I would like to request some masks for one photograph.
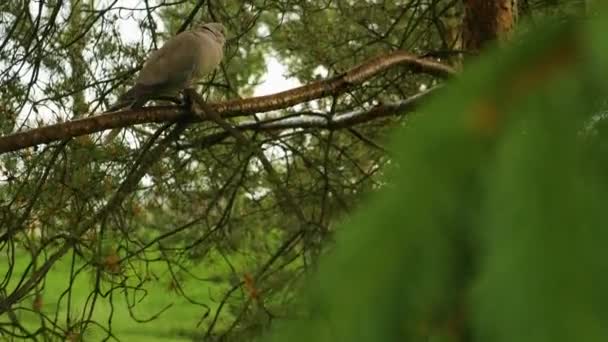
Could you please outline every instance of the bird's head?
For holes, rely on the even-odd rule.
[[[212,33],[215,39],[223,45],[225,42],[225,38],[226,30],[223,24],[215,22],[210,22],[212,23],[202,23],[198,24],[195,28],[195,30],[204,32],[208,32]]]

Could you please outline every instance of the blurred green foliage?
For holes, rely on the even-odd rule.
[[[400,129],[392,146],[395,156],[387,187],[375,196],[369,207],[354,215],[339,231],[335,250],[321,263],[318,274],[312,280],[300,314],[289,322],[279,323],[265,341],[608,341],[608,294],[608,260],[605,252],[607,237],[605,208],[608,198],[605,116],[607,93],[608,19],[604,18],[581,25],[570,23],[555,25],[533,34],[509,51],[493,51],[454,82],[405,129]]]

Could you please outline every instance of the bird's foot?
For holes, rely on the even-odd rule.
[[[194,99],[195,95],[195,90],[191,88],[187,88],[183,90],[183,104],[184,108],[194,114],[196,114],[196,108]]]

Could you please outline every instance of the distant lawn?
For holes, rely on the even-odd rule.
[[[171,304],[173,305],[155,319],[146,323],[138,323],[130,317],[124,292],[121,288],[105,298],[98,296],[92,319],[106,326],[111,313],[110,298],[114,304],[114,311],[112,319],[112,333],[120,339],[126,341],[190,341],[193,333],[200,333],[213,314],[218,305],[209,296],[219,300],[222,290],[228,286],[227,282],[219,283],[185,280],[180,282],[186,294],[196,301],[206,304],[212,309],[210,315],[198,330],[196,326],[207,309],[191,303],[171,289],[171,277],[166,265],[159,262],[149,266],[159,279],[151,279],[143,287],[148,293],[133,309],[134,315],[141,320],[147,320]],[[68,255],[57,262],[48,274],[42,294],[43,302],[42,311],[53,319],[58,310],[58,324],[66,326],[65,318],[67,303],[67,295],[63,299],[57,311],[57,302],[61,294],[68,288],[72,256]],[[94,271],[89,268],[79,274],[74,282],[72,298],[72,322],[81,317],[82,311],[93,287]],[[16,259],[16,265],[8,290],[10,294],[30,259],[29,255],[21,251]],[[28,328],[37,329],[40,325],[40,319],[37,314],[23,310],[16,310],[17,316],[24,321]],[[189,271],[200,277],[208,277],[223,271],[217,266],[213,269],[199,265],[194,265]],[[85,340],[95,341],[102,338],[105,333],[91,324],[84,336]],[[33,306],[34,299],[32,295],[20,305],[30,310]],[[0,274],[6,274],[8,266],[4,262],[0,267]],[[137,302],[143,295],[144,291],[135,295],[130,291],[130,298],[136,297]],[[0,322],[8,322],[8,315],[2,315]],[[104,282],[103,290],[109,289],[110,282]],[[220,328],[223,322],[218,322]]]

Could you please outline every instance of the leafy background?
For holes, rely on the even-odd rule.
[[[209,123],[186,129],[116,210],[97,223],[98,211],[120,191],[122,181],[136,168],[157,125],[131,128],[112,145],[103,145],[98,135],[78,138],[61,147],[53,145],[1,155],[0,225],[24,229],[0,247],[7,260],[1,286],[3,297],[31,275],[67,241],[74,244],[32,292],[0,318],[2,334],[64,340],[247,340],[266,334],[271,324],[275,329],[266,340],[430,340],[435,341],[498,340],[604,341],[605,276],[603,219],[606,88],[606,21],[582,19],[581,1],[523,1],[521,34],[513,39],[515,46],[496,50],[467,64],[465,73],[434,93],[427,107],[342,130],[306,129],[248,135],[255,145],[264,148],[308,221],[306,235],[297,230],[303,223],[276,198],[258,160],[229,138],[205,147],[205,139],[219,130]],[[0,54],[0,101],[4,134],[99,112],[125,89],[151,49],[175,32],[198,2],[164,3],[147,11],[111,2],[50,2],[30,4],[9,1],[0,6],[2,36],[7,37]],[[289,73],[303,83],[337,74],[381,52],[404,49],[421,55],[446,50],[441,17],[453,2],[387,1],[247,1],[205,2],[199,19],[223,21],[232,34],[222,68],[199,85],[210,101],[249,96],[264,74],[265,58],[273,54],[288,66]],[[407,98],[442,81],[396,67],[349,93],[268,114],[277,116],[306,113],[330,116]],[[134,16],[143,33],[128,41],[119,25]],[[73,236],[85,222],[102,225],[75,240]]]

